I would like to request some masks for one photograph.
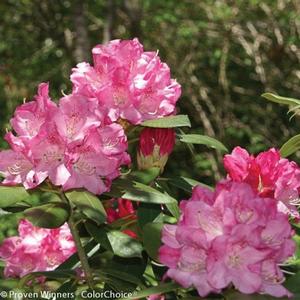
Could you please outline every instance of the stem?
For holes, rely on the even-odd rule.
[[[79,257],[83,271],[84,271],[85,277],[87,283],[90,288],[93,288],[93,277],[91,269],[88,262],[88,258],[85,252],[81,242],[79,234],[76,228],[76,224],[75,221],[73,217],[73,210],[72,208],[71,213],[68,222],[69,227],[75,244],[76,245],[77,253]],[[60,195],[63,201],[67,201],[69,204],[69,200],[63,192],[61,192]]]

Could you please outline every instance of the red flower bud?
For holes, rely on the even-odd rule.
[[[123,218],[127,217],[132,220],[137,220],[136,211],[131,201],[125,199],[119,198],[117,199],[112,199],[107,202],[105,206],[105,208],[107,215],[107,221],[108,223],[112,223],[117,220]],[[129,229],[126,229],[122,232],[134,238],[137,238],[137,234],[133,231]]]
[[[148,169],[152,167],[159,167],[162,172],[167,161],[169,155],[172,151],[174,147],[175,141],[175,133],[173,129],[157,128],[144,128],[141,133],[140,138],[138,153],[137,154],[137,158],[139,169]]]

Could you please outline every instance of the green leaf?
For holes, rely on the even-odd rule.
[[[104,275],[108,275],[112,277],[120,279],[135,285],[143,286],[143,285],[140,279],[137,277],[133,275],[123,271],[124,270],[110,268],[103,266],[105,267],[101,267],[101,269],[96,271],[97,272]]]
[[[287,157],[294,153],[300,149],[300,134],[299,134],[297,135],[296,135],[290,139],[285,143],[282,146],[280,150],[280,152],[281,156],[286,157]]]
[[[283,300],[287,300],[289,299],[285,297],[283,298],[276,298],[268,295],[252,294],[251,295],[243,294],[237,291],[231,291],[226,294],[226,299],[229,300],[278,300],[278,299]],[[291,299],[293,299],[292,297]]]
[[[156,286],[143,290],[137,292],[131,297],[122,298],[119,300],[128,300],[141,299],[151,295],[158,294],[162,294],[173,291],[179,288],[178,284],[171,282],[169,283],[162,283]]]
[[[26,190],[24,187],[18,186],[0,186],[0,208],[3,208],[8,207],[14,204],[22,201],[25,200],[30,197],[30,195]]]
[[[143,122],[141,125],[147,127],[162,128],[166,128],[185,127],[183,126],[191,127],[191,124],[189,119],[187,115],[176,115],[174,116],[169,116],[152,120],[148,120]]]
[[[91,223],[86,223],[85,226],[89,234],[102,246],[106,249],[110,251],[114,251],[113,250],[107,235],[107,231],[102,227],[98,227]]]
[[[115,256],[111,259],[107,260],[101,265],[100,270],[105,269],[115,270],[117,271],[121,270],[123,274],[124,273],[129,274],[137,278],[142,278],[145,271],[147,261],[145,260],[146,259],[134,257],[136,258],[123,258],[118,256]],[[128,290],[129,285],[127,281],[127,286],[126,290]],[[130,285],[131,287],[136,287],[136,283],[135,285]],[[124,276],[124,280],[126,280],[126,276]]]
[[[171,202],[173,203],[167,203],[165,204],[169,211],[172,215],[173,216],[178,220],[180,216],[180,210],[179,212],[178,202],[176,201]],[[163,191],[169,194],[173,193],[172,192],[170,189],[167,181],[162,181],[158,182],[160,183],[156,182],[156,186],[160,188],[160,191]]]
[[[30,208],[24,211],[24,216],[37,227],[50,228],[55,228],[59,227],[64,224],[67,220],[69,216],[69,212],[70,208],[67,204],[60,202],[53,202],[41,206]]]
[[[113,253],[121,257],[141,257],[141,252],[142,254],[143,249],[142,245],[135,239],[134,239],[127,235],[119,231],[111,231],[107,233],[107,235],[113,250]]]
[[[67,298],[62,296],[64,296],[64,293],[69,293],[69,297],[72,292],[75,296],[76,289],[77,289],[76,285],[76,281],[74,280],[69,280],[62,284],[55,292],[56,296],[55,300],[62,300]],[[76,297],[71,297],[71,299],[74,299]]]
[[[146,224],[154,221],[161,212],[161,207],[155,204],[147,203],[140,203],[137,210],[138,223],[141,228],[143,228]]]
[[[54,270],[57,271],[68,269],[73,269],[73,268],[78,266],[80,262],[77,252],[76,252]],[[99,249],[99,246],[93,239],[90,241],[83,247],[85,251],[85,254],[86,252],[88,257],[89,257],[95,253],[95,251]]]
[[[270,93],[266,93],[262,94],[262,97],[270,101],[281,104],[292,106],[299,106],[300,104],[300,100],[292,98],[284,97]]]
[[[173,202],[171,203],[167,203],[166,205],[170,213],[178,220],[180,216],[180,212],[179,207],[177,202]]]
[[[131,187],[128,187],[126,192],[125,193],[122,197],[122,198],[131,200],[149,203],[163,204],[176,202],[176,200],[166,193],[163,193],[151,187],[138,182],[134,181]]]
[[[143,228],[143,242],[145,249],[151,258],[155,260],[158,260],[158,250],[161,245],[161,232],[164,225],[163,223],[147,223]]]
[[[19,282],[19,287],[20,287],[24,286],[27,282],[33,280],[33,279],[41,276],[45,276],[46,278],[55,279],[76,278],[76,272],[71,270],[55,270],[53,271],[37,272],[33,272],[26,275],[21,278]]]
[[[221,151],[228,152],[228,149],[219,141],[211,137],[203,135],[197,134],[179,134],[178,136],[180,141],[185,143],[194,144],[198,144],[205,145],[207,146]]]
[[[98,224],[104,223],[106,220],[106,213],[104,208],[100,200],[95,196],[89,192],[85,191],[73,191],[65,193],[67,197],[85,216],[94,221]]]
[[[147,185],[154,181],[159,175],[160,173],[160,168],[153,167],[146,170],[139,171],[135,171],[131,172],[129,176],[126,177],[130,180],[131,178],[136,181],[140,182]]]
[[[300,299],[300,284],[299,286],[300,278],[300,271],[293,275],[284,283],[284,285],[288,290],[294,294],[294,297],[290,299]]]
[[[7,278],[3,279],[0,279],[0,286],[1,290],[9,291],[14,289],[18,287],[19,281],[19,279],[12,279]]]
[[[191,193],[193,188],[198,185],[200,185],[211,190],[213,189],[211,187],[193,179],[181,176],[182,177],[167,178],[168,182],[169,183],[176,187],[181,189],[187,192]]]

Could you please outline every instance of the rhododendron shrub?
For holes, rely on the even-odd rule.
[[[161,61],[157,51],[145,51],[138,39],[128,40],[115,40],[92,49],[93,63],[81,62],[71,70],[72,91],[53,101],[49,96],[49,83],[42,83],[38,86],[37,95],[17,107],[4,138],[10,147],[0,152],[0,200],[1,214],[20,220],[17,235],[7,236],[0,245],[1,270],[3,275],[0,284],[1,289],[26,292],[30,291],[73,292],[75,299],[82,299],[87,291],[123,293],[122,299],[210,299],[274,299],[279,297],[296,299],[300,297],[298,286],[300,266],[299,208],[300,170],[297,163],[285,158],[297,150],[297,137],[288,142],[279,150],[273,149],[254,155],[239,147],[224,156],[225,176],[213,187],[208,187],[193,179],[180,175],[168,176],[166,170],[173,151],[179,143],[206,145],[223,153],[228,150],[221,142],[188,129],[191,125],[188,116],[177,114],[176,104],[180,96],[181,87],[172,77],[168,65]],[[282,98],[267,93],[266,97],[276,102],[282,102]],[[288,103],[292,105],[294,100],[289,98]]]

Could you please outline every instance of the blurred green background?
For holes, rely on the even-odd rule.
[[[193,125],[192,131],[215,137],[224,143],[230,150],[237,144],[247,148],[252,152],[258,152],[272,146],[278,147],[300,130],[297,118],[290,120],[285,108],[264,101],[260,96],[263,92],[268,91],[291,97],[300,97],[300,18],[300,2],[296,0],[234,0],[200,0],[106,0],[81,1],[77,0],[0,0],[0,127],[2,136],[16,106],[34,95],[39,82],[50,81],[52,98],[59,99],[62,90],[67,94],[70,90],[69,76],[71,68],[81,61],[91,61],[91,48],[95,45],[116,38],[124,39],[138,37],[144,45],[146,50],[159,50],[160,56],[170,65],[173,75],[182,85],[183,93],[178,107],[179,112],[189,114]],[[166,173],[181,174],[207,183],[211,183],[222,176],[221,154],[201,146],[196,147],[193,154],[187,150],[185,145],[178,145],[170,160]],[[5,144],[1,138],[0,146],[5,148]]]

